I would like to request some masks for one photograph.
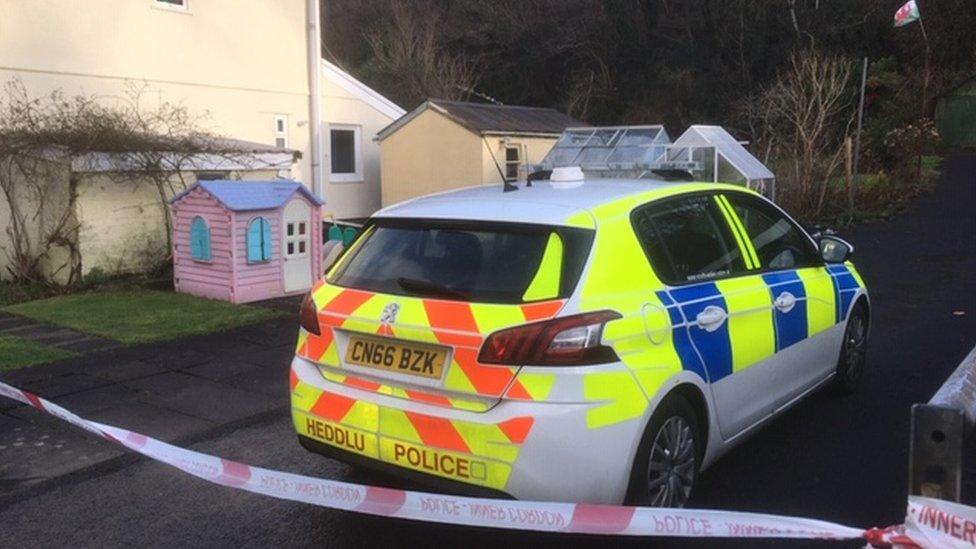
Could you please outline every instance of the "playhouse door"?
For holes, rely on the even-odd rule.
[[[310,219],[311,210],[308,204],[302,200],[296,199],[288,203],[284,209],[282,237],[284,292],[292,292],[310,289],[312,285],[311,252],[311,233],[313,229]]]

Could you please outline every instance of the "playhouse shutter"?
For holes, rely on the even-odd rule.
[[[262,217],[256,217],[249,222],[246,240],[247,242],[247,258],[248,262],[257,262],[262,261],[262,237],[263,233],[262,228]]]
[[[190,237],[191,243],[191,252],[193,260],[208,261],[212,259],[210,230],[206,222],[201,216],[197,216],[192,220]]]
[[[249,262],[258,262],[270,260],[272,253],[272,243],[271,226],[268,220],[262,217],[257,217],[252,220],[248,226],[247,237],[247,258]]]
[[[267,219],[262,218],[262,238],[261,242],[262,246],[262,258],[265,260],[270,260],[272,256],[272,237],[271,226]]]

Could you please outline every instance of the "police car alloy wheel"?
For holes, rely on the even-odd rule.
[[[684,399],[676,397],[663,403],[650,422],[635,464],[631,501],[636,504],[660,507],[683,507],[691,496],[698,476],[700,441],[697,420],[692,409]]]
[[[863,377],[866,358],[867,334],[868,321],[865,307],[862,303],[858,303],[851,312],[845,332],[842,350],[837,370],[836,383],[838,389],[843,392],[852,392],[858,388]]]

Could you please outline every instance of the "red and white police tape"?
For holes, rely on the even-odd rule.
[[[906,524],[888,528],[864,530],[818,520],[763,514],[710,510],[674,509],[470,498],[361,485],[264,469],[177,447],[142,434],[86,420],[59,406],[30,393],[0,382],[0,395],[19,401],[129,449],[212,483],[282,499],[291,500],[329,508],[381,516],[457,525],[551,532],[645,536],[720,538],[861,539],[876,547],[976,547],[976,508],[925,498],[910,497]]]

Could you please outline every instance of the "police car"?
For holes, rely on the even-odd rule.
[[[416,199],[381,210],[305,299],[290,383],[293,420],[301,444],[311,451],[483,494],[537,500],[682,506],[692,493],[701,471],[773,418],[821,386],[831,384],[845,392],[855,389],[863,377],[870,308],[864,282],[848,259],[853,247],[832,235],[813,237],[774,203],[738,185],[584,178],[579,170],[556,169],[551,177],[503,194],[497,187],[475,187]]]

